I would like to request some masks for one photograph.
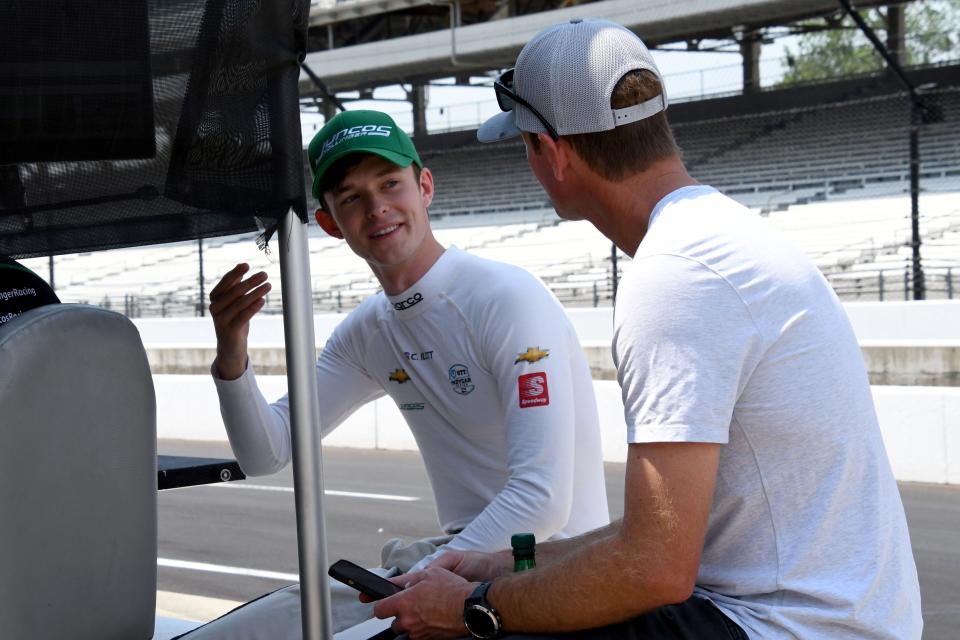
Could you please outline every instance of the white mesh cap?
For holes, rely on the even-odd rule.
[[[523,47],[517,60],[513,78],[513,91],[529,103],[562,135],[578,134],[604,131],[651,116],[667,108],[666,92],[648,101],[627,108],[614,110],[610,105],[611,93],[624,74],[634,70],[649,70],[662,81],[662,77],[647,47],[634,33],[622,26],[609,21],[596,19],[575,19],[543,30]],[[515,104],[513,110],[491,117],[478,130],[477,137],[480,142],[492,142],[518,136],[520,132],[547,133],[546,129],[537,117],[523,105]]]

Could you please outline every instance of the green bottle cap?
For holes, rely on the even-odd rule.
[[[533,533],[517,533],[512,535],[511,540],[511,547],[516,550],[527,549],[533,549],[535,546],[535,537]]]

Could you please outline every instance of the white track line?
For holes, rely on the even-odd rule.
[[[163,567],[199,571],[263,578],[294,582],[299,582],[299,575],[294,573],[285,573],[227,566],[162,558],[157,558],[157,567]]]
[[[417,497],[397,495],[329,490],[325,490],[325,495],[368,499],[375,499],[391,501],[407,502],[418,501]],[[250,484],[228,483],[215,483],[202,486],[230,489],[237,489],[267,491],[282,492],[293,493],[294,489],[290,487]]]

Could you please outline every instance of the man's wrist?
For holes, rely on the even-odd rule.
[[[493,582],[486,582],[475,585],[469,596],[465,599],[463,616],[465,627],[472,637],[482,640],[489,640],[499,637],[502,631],[502,623],[498,610],[486,599]]]
[[[513,569],[514,561],[511,549],[505,549],[493,553],[496,559],[496,573],[490,576],[490,580],[513,573]]]
[[[219,378],[226,381],[231,381],[240,378],[246,370],[248,360],[246,356],[240,359],[232,358],[223,358],[218,354],[213,365]]]

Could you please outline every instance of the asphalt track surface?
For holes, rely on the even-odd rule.
[[[159,590],[244,602],[291,583],[298,570],[292,473],[289,467],[275,475],[250,479],[227,486],[203,486],[159,492]],[[323,454],[325,490],[334,492],[325,501],[329,562],[343,557],[366,566],[379,565],[379,548],[392,537],[412,539],[438,534],[437,518],[422,461],[417,453],[327,448]],[[909,483],[899,485],[907,514],[920,577],[925,625],[924,640],[954,640],[960,628],[960,487]],[[227,444],[206,442],[160,441],[158,448],[161,454],[233,457]],[[611,516],[618,517],[622,512],[624,464],[606,464],[606,473]],[[179,568],[166,561],[202,563],[198,568]],[[247,574],[267,571],[267,577]],[[241,570],[240,574],[225,571]]]

